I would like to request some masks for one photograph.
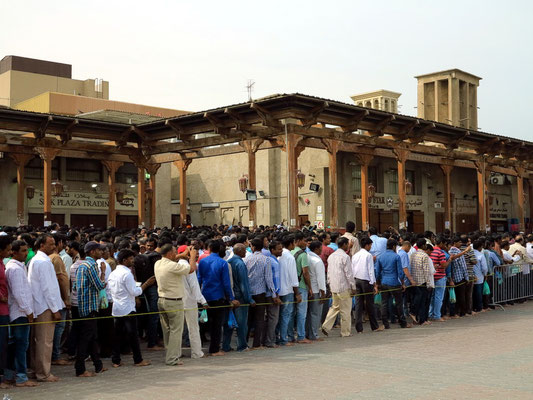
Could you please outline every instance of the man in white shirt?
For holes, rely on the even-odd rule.
[[[191,350],[191,358],[194,359],[205,357],[203,353],[198,321],[198,302],[205,308],[207,308],[207,302],[203,295],[202,295],[198,281],[197,274],[193,273],[191,274],[183,275],[183,283],[185,294],[184,301],[185,317]],[[190,264],[185,260],[180,260],[182,264]]]
[[[346,337],[351,336],[351,317],[352,295],[355,295],[355,282],[351,265],[351,259],[346,253],[349,248],[349,240],[345,237],[340,237],[337,242],[338,249],[328,257],[328,271],[327,278],[332,294],[332,304],[328,312],[326,319],[322,325],[322,332],[327,336],[332,328],[339,312],[341,316],[341,336]]]
[[[320,255],[322,250],[322,243],[319,241],[314,241],[310,243],[308,256],[310,280],[313,293],[312,297],[308,298],[308,306],[306,322],[306,337],[310,340],[320,340],[318,334],[323,305],[320,300],[326,296],[326,290],[325,267]]]
[[[107,287],[112,298],[112,314],[114,318],[114,327],[115,333],[113,339],[112,359],[113,367],[116,368],[121,366],[121,346],[124,337],[129,344],[133,354],[133,358],[135,366],[145,366],[150,365],[150,361],[143,360],[140,348],[135,313],[135,297],[140,296],[145,288],[151,286],[155,281],[155,277],[151,277],[138,288],[136,284],[131,269],[134,263],[135,253],[131,250],[125,249],[120,251],[117,258],[119,264],[115,270],[110,273]]]
[[[294,341],[294,302],[300,303],[302,300],[299,291],[299,282],[296,263],[295,259],[291,252],[294,248],[295,244],[293,235],[287,235],[282,240],[283,249],[282,254],[279,258],[280,268],[280,290],[279,294],[281,303],[279,323],[280,327],[280,345],[292,346]]]
[[[28,380],[26,355],[29,344],[30,325],[26,324],[33,322],[33,305],[31,288],[28,281],[26,267],[24,263],[27,257],[28,251],[28,245],[22,240],[17,240],[12,243],[12,257],[6,265],[6,276],[8,288],[8,299],[10,323],[13,324],[10,328],[14,349],[8,355],[8,368],[4,371],[6,380],[15,381],[16,387],[28,387],[37,386],[38,384],[32,381]]]
[[[31,261],[28,270],[28,278],[31,288],[33,300],[33,309],[36,323],[32,333],[30,363],[38,381],[43,382],[55,382],[60,379],[50,373],[53,341],[55,326],[54,321],[59,321],[61,317],[59,311],[63,309],[65,305],[61,298],[60,290],[53,264],[48,256],[55,251],[55,239],[50,235],[44,234],[37,238],[35,245],[38,251]]]
[[[356,330],[359,334],[363,332],[363,311],[366,310],[368,314],[372,331],[383,331],[384,327],[379,325],[376,317],[374,303],[374,294],[377,294],[378,290],[375,277],[373,256],[369,252],[372,245],[372,240],[368,237],[361,238],[361,250],[352,257],[352,269],[355,280],[357,293],[355,312],[356,316]]]

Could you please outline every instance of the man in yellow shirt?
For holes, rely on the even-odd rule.
[[[197,252],[194,248],[190,248],[189,253],[189,262],[183,259],[177,261],[177,253],[175,247],[171,244],[166,244],[161,247],[160,252],[162,258],[155,263],[154,270],[156,281],[157,281],[159,298],[158,303],[163,334],[164,345],[166,350],[166,365],[181,365],[184,363],[180,359],[181,355],[182,337],[184,321],[184,306],[183,299],[185,296],[185,291],[182,276],[195,272],[197,268],[196,262],[197,256]]]

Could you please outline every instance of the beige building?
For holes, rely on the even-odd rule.
[[[17,104],[47,92],[54,92],[101,99],[109,99],[109,83],[101,79],[88,79],[82,80],[72,79],[72,65],[47,61],[15,56],[5,56],[0,62],[0,105],[16,108]]]
[[[479,82],[482,78],[476,76],[458,69],[451,69],[443,71],[421,75],[415,77],[418,81],[418,102],[417,107],[418,113],[418,117],[439,122],[474,130],[478,130],[477,107],[477,89]]]
[[[401,95],[401,93],[385,90],[381,90],[364,93],[351,96],[351,98],[356,105],[360,106],[394,113],[398,113],[398,100]]]

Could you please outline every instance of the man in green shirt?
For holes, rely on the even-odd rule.
[[[308,297],[312,299],[313,293],[311,287],[309,271],[309,266],[307,254],[305,250],[307,245],[304,235],[300,232],[295,232],[295,241],[296,247],[291,252],[295,258],[299,283],[300,293],[302,297],[302,301],[296,305],[297,323],[297,336],[298,334],[297,343],[311,343],[311,341],[306,338],[305,329],[306,324]]]

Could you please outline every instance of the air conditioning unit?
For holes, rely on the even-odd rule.
[[[490,184],[493,185],[504,185],[505,181],[505,177],[502,175],[495,175],[490,177]]]

